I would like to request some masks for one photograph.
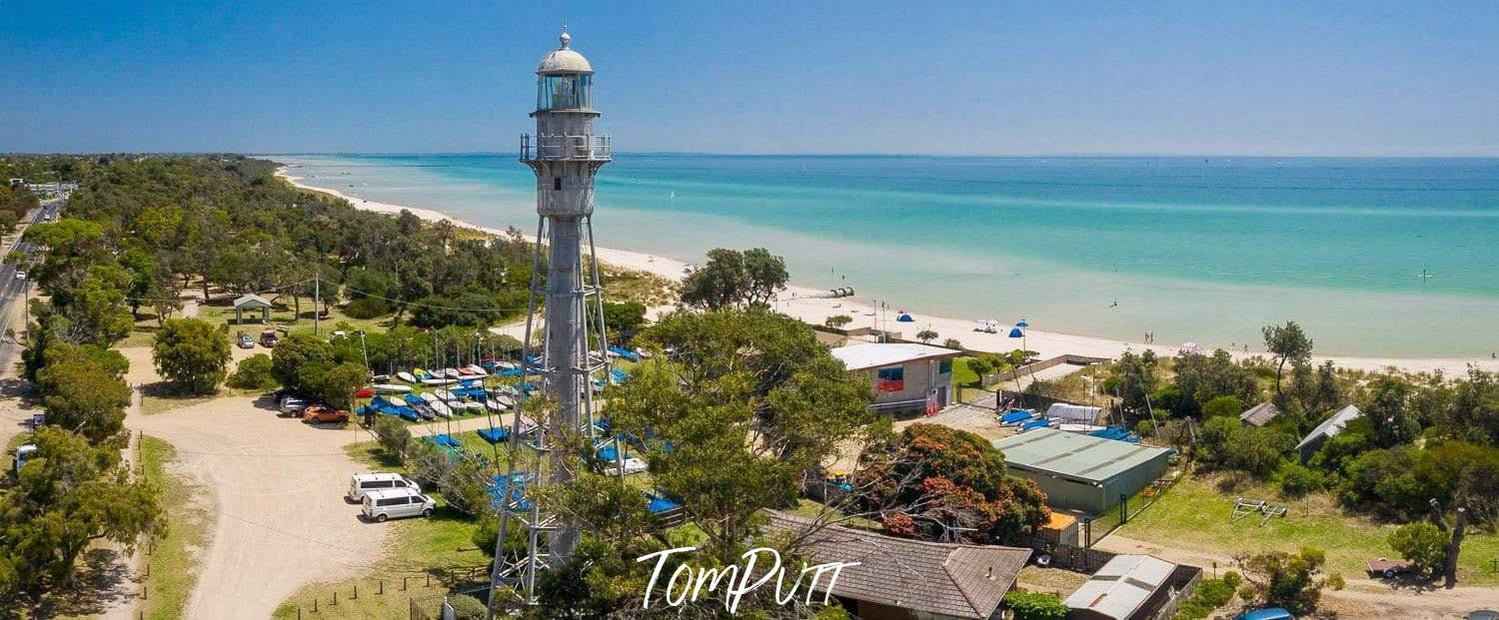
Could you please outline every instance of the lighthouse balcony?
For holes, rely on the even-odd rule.
[[[524,134],[521,138],[520,160],[525,161],[548,160],[573,160],[606,161],[611,159],[611,141],[609,135],[600,135],[540,134],[536,135]]]

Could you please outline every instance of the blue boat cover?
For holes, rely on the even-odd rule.
[[[525,487],[525,472],[517,472],[512,478],[514,485],[507,484],[505,474],[498,474],[492,477],[490,484],[486,485],[492,506],[496,508],[501,507],[502,500],[508,492],[512,500],[518,500],[520,504],[519,508],[524,510],[530,508],[530,502],[523,499],[522,491]]]
[[[479,436],[489,443],[494,444],[498,443],[506,439],[509,433],[508,429],[502,428],[490,428],[488,429],[479,429],[477,432]]]
[[[673,501],[661,495],[649,492],[644,492],[649,501],[648,508],[649,512],[653,514],[657,514],[681,507],[681,503]]]
[[[634,362],[640,360],[640,356],[632,351],[623,348],[616,345],[612,345],[608,347],[608,351],[614,353],[623,359]]]
[[[447,434],[440,434],[431,436],[424,436],[422,439],[445,447],[457,449],[461,446],[460,442]]]
[[[1043,418],[1042,419],[1038,419],[1027,422],[1021,425],[1021,430],[1023,431],[1033,429],[1031,428],[1045,427],[1050,425],[1050,420]]]
[[[1036,414],[1027,410],[1013,410],[1000,416],[1000,420],[1002,424],[1012,424],[1031,419]]]

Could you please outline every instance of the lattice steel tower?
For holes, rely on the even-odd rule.
[[[593,121],[601,114],[592,107],[591,89],[594,70],[586,58],[570,48],[570,36],[563,30],[559,48],[548,53],[539,63],[535,135],[521,136],[520,161],[531,167],[536,175],[538,226],[522,365],[522,386],[535,374],[555,407],[547,422],[527,435],[521,411],[526,408],[518,403],[509,439],[510,463],[501,494],[501,523],[491,587],[491,610],[500,586],[514,586],[527,603],[533,603],[538,570],[565,564],[578,540],[577,527],[543,511],[522,492],[539,486],[567,484],[570,476],[563,464],[570,455],[552,444],[567,429],[594,438],[594,392],[607,380],[608,364],[598,269],[595,260],[591,218],[595,204],[595,172],[611,160],[609,136],[593,134]],[[527,531],[528,555],[514,560],[504,557],[503,541],[512,519]],[[544,295],[544,321],[539,344],[532,320],[539,297]],[[539,287],[537,277],[545,265],[545,283]],[[539,349],[539,361],[531,362]],[[584,260],[584,245],[590,260]]]

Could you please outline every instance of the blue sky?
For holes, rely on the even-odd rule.
[[[1499,155],[1499,9],[1493,2],[805,2],[195,2],[190,0],[90,2],[0,0],[0,151],[509,152],[531,123],[535,63],[552,46],[562,20],[597,70],[596,101],[618,150],[758,153],[1067,154],[1071,153],[1234,154]]]

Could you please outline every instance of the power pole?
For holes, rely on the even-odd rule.
[[[315,274],[315,291],[313,303],[315,328],[314,331],[317,336],[320,332],[320,313],[318,308],[318,304],[320,299],[320,268]]]

